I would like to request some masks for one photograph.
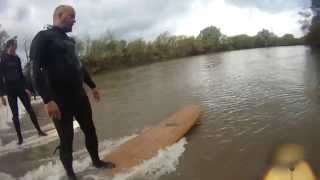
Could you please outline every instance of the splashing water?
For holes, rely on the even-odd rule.
[[[106,179],[109,180],[129,180],[135,178],[153,180],[157,179],[161,176],[175,171],[177,166],[179,163],[179,159],[185,150],[184,146],[188,143],[184,137],[177,143],[171,146],[159,151],[158,155],[151,159],[143,162],[141,165],[135,167],[127,173],[117,175],[114,177],[107,177],[102,173],[97,173],[85,175],[82,179],[93,180],[91,179],[98,180]],[[37,168],[26,173],[24,176],[17,178],[17,180],[57,180],[65,176],[65,172],[62,166],[58,157],[55,157],[45,164]],[[74,153],[75,160],[73,162],[74,168],[77,174],[87,170],[91,168],[91,160],[86,151],[86,149],[82,149]],[[131,135],[133,136],[124,137],[118,140],[106,140],[100,143],[99,146],[101,157],[107,154],[114,149],[132,138],[136,137],[136,135]],[[0,171],[0,179],[15,180],[15,178],[8,174],[2,173]]]
[[[112,178],[111,177],[105,178],[107,177],[102,174],[94,175],[88,175],[84,177],[96,180],[125,180],[136,179],[155,180],[166,174],[168,174],[175,171],[179,163],[179,159],[185,150],[185,146],[187,143],[185,137],[178,142],[177,143],[162,150],[160,150],[156,156],[149,160],[144,161],[142,164],[135,167],[130,170],[129,172],[122,174],[117,175]]]

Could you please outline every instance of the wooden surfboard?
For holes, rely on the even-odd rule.
[[[179,141],[194,125],[197,121],[200,115],[200,107],[195,105],[191,105],[185,107],[178,111],[174,113],[166,119],[160,122],[156,127],[150,128],[146,130],[136,137],[132,139],[121,145],[113,151],[108,154],[104,157],[104,160],[112,162],[116,164],[116,168],[111,171],[111,175],[127,172],[131,168],[142,163],[144,161],[150,159],[156,155],[157,155],[158,151]]]

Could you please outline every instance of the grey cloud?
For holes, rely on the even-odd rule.
[[[6,11],[8,6],[8,0],[0,0],[0,14]]]
[[[239,7],[252,7],[257,8],[263,11],[271,13],[275,13],[279,12],[296,8],[302,8],[300,9],[309,8],[311,5],[311,0],[226,0],[224,1],[228,3]]]
[[[118,38],[126,38],[130,39],[139,38],[151,38],[156,36],[165,31],[174,31],[179,21],[183,19],[186,14],[190,13],[192,4],[196,2],[205,6],[208,0],[153,0],[111,0],[66,0],[64,4],[69,4],[66,2],[71,2],[74,6],[77,12],[77,23],[75,27],[75,35],[81,36],[84,35],[89,35],[92,37],[98,37],[107,31],[111,32]],[[41,29],[35,29],[52,23],[52,15],[54,8],[62,2],[61,0],[52,0],[48,1],[40,0],[29,0],[24,8],[19,7],[23,0],[0,0],[0,9],[4,7],[13,14],[15,14],[15,22],[22,24],[30,24],[27,29],[33,34]],[[278,12],[294,8],[309,6],[312,0],[224,0],[228,3],[240,7],[255,7],[268,12]]]
[[[86,3],[79,3],[76,8],[79,13],[78,21],[80,25],[80,31],[86,31],[86,28],[102,28],[101,31],[103,32],[109,30],[117,36],[128,38],[133,38],[134,34],[141,34],[138,32],[147,32],[154,31],[156,32],[148,34],[154,34],[159,33],[155,31],[154,27],[160,24],[164,24],[171,20],[174,23],[174,19],[177,19],[183,15],[183,14],[188,12],[190,5],[194,0],[184,0],[186,1],[179,0],[174,2],[169,0],[158,1],[156,0],[150,0],[130,1],[126,1],[115,1],[106,3],[101,1],[99,6]],[[171,27],[175,26],[173,23]],[[170,30],[169,28],[164,30]]]
[[[77,24],[75,30],[77,34],[84,35],[90,34],[90,36],[97,37],[107,31],[112,32],[116,37],[123,38],[135,38],[146,37],[143,35],[153,36],[158,35],[160,32],[169,31],[175,28],[176,21],[184,15],[189,12],[191,3],[195,1],[205,1],[203,0],[178,0],[174,1],[168,0],[138,0],[134,1],[130,0],[91,0],[75,1],[69,0],[62,4],[68,4],[67,2],[71,2],[74,6],[77,12]],[[0,0],[0,5],[5,4],[7,8],[14,16],[15,21],[19,23],[29,22],[36,23],[42,27],[47,24],[51,24],[51,18],[53,11],[56,6],[60,5],[62,1],[58,0],[42,1],[44,0],[30,0],[26,5],[26,7],[20,7],[17,5],[21,4],[21,0],[12,0],[8,6],[7,0]],[[167,24],[171,22],[170,26],[160,26],[163,24]]]
[[[17,21],[21,21],[25,19],[28,19],[30,15],[31,12],[28,6],[24,6],[26,7],[19,7],[16,12],[15,18]]]

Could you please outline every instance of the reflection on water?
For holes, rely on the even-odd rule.
[[[145,128],[157,123],[175,110],[187,104],[194,103],[201,104],[204,111],[199,125],[191,131],[187,139],[188,143],[175,172],[163,175],[159,179],[168,180],[183,180],[187,179],[200,180],[210,179],[225,180],[242,180],[261,179],[269,165],[270,153],[277,145],[287,143],[296,143],[302,145],[305,151],[305,160],[309,163],[318,176],[320,171],[319,161],[320,143],[318,139],[320,124],[319,116],[320,110],[319,88],[320,72],[320,53],[301,46],[294,47],[284,47],[246,50],[220,53],[181,59],[153,64],[126,70],[97,75],[96,80],[104,95],[102,103],[93,103],[94,116],[100,140],[123,137],[136,133]],[[23,174],[40,164],[32,162],[38,158],[31,159],[19,158],[18,159],[32,166],[22,166],[19,170]],[[0,170],[14,175],[18,169],[8,169],[1,162],[17,159],[17,157],[8,156],[0,162]],[[75,149],[83,148],[83,139],[81,135],[75,139]],[[41,156],[50,156],[46,148],[39,148]]]

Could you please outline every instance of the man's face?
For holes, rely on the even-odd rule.
[[[17,42],[14,42],[11,48],[12,48],[13,51],[16,51],[17,47]]]
[[[60,18],[61,18],[61,24],[62,24],[65,31],[67,32],[71,32],[72,30],[72,28],[75,22],[76,22],[75,17],[75,13],[74,9],[70,8],[71,9],[66,9],[62,14]]]
[[[17,42],[15,42],[9,46],[8,51],[9,52],[11,53],[16,52],[17,46]]]

